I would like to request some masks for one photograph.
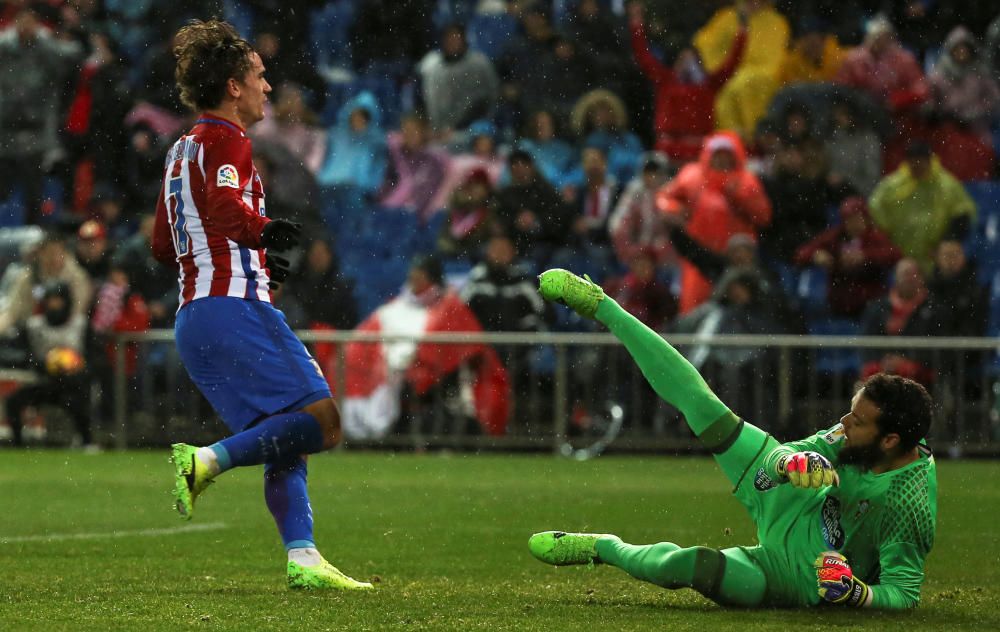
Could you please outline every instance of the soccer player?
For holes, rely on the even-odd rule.
[[[850,411],[834,426],[808,438],[783,445],[758,428],[738,418],[714,394],[694,368],[674,348],[605,295],[599,286],[556,268],[540,275],[540,292],[546,300],[562,302],[581,315],[601,321],[625,345],[656,392],[682,412],[695,435],[710,450],[757,526],[759,545],[718,550],[699,546],[685,548],[670,542],[641,546],[627,544],[615,535],[548,532],[534,534],[528,544],[533,556],[553,565],[604,563],[621,568],[636,578],[670,589],[689,587],[720,604],[730,606],[811,606],[825,601],[852,606],[903,609],[918,604],[925,559],[933,544],[936,513],[936,469],[933,457],[922,440],[931,424],[932,401],[924,388],[911,380],[879,373],[867,380],[853,397]]]
[[[266,218],[262,183],[253,164],[246,129],[263,118],[269,87],[260,56],[225,21],[195,21],[180,29],[175,38],[176,78],[182,101],[199,114],[192,130],[180,137],[168,153],[157,207],[152,248],[157,260],[179,268],[180,304],[175,324],[176,345],[189,375],[234,435],[204,448],[180,443],[172,445],[176,508],[184,519],[191,519],[196,498],[223,472],[236,467],[264,465],[264,496],[288,552],[287,581],[291,589],[371,589],[371,584],[351,579],[325,560],[315,548],[312,515],[307,492],[306,455],[334,447],[341,438],[340,414],[317,364],[289,328],[282,313],[272,306],[268,289],[286,278],[288,262],[268,253],[268,249],[286,250],[298,242],[301,226],[287,220]]]

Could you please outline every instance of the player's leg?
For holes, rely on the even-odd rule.
[[[583,316],[595,319],[604,324],[624,345],[639,367],[646,379],[660,397],[680,410],[694,434],[711,449],[728,441],[738,428],[739,420],[715,395],[695,368],[674,348],[657,333],[641,322],[604,294],[599,286],[563,270],[556,269],[544,272],[540,278],[540,292],[545,299],[562,301]]]
[[[306,349],[286,325],[282,314],[268,304],[227,298],[208,298],[193,302],[179,312],[176,325],[177,346],[185,366],[193,380],[234,434],[210,446],[173,445],[177,507],[183,517],[190,517],[194,500],[217,475],[231,468],[277,462],[328,449],[340,441],[340,417],[325,380]]]
[[[357,581],[345,575],[325,560],[316,547],[313,532],[313,517],[307,489],[307,465],[305,457],[297,457],[278,463],[265,464],[264,487],[265,502],[275,521],[288,554],[288,586],[297,589],[319,589],[328,588],[354,590],[372,588],[371,584]]]
[[[599,561],[619,568],[636,578],[668,589],[691,588],[721,605],[749,607],[758,606],[764,601],[767,585],[764,572],[742,549],[732,548],[721,551],[706,547],[695,547],[683,548],[668,542],[649,545],[633,545],[625,543],[616,537],[602,537],[595,543]]]

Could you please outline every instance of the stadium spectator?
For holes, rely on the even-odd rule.
[[[486,331],[503,332],[543,332],[550,310],[538,295],[536,279],[517,259],[517,251],[513,240],[505,234],[499,233],[490,237],[486,243],[483,260],[473,268],[461,290],[460,296],[473,312]],[[529,349],[523,345],[503,348],[501,356],[509,368],[511,356],[515,354],[520,355],[520,367],[525,369],[525,352]]]
[[[326,86],[311,60],[306,59],[308,49],[300,43],[307,41],[305,36],[296,40],[287,40],[271,25],[257,31],[254,46],[265,67],[269,83],[276,86],[292,83],[300,87],[303,101],[312,109],[320,111],[325,103]],[[284,15],[295,15],[297,11],[284,11]]]
[[[343,105],[339,111],[336,125],[328,130],[327,155],[317,177],[320,184],[326,186],[351,186],[373,195],[383,183],[388,160],[385,134],[381,127],[381,113],[374,95],[369,92],[362,92]]]
[[[401,66],[408,67],[426,54],[432,47],[431,35],[434,31],[430,20],[434,12],[432,0],[363,0],[358,3],[356,17],[350,31],[350,38],[354,68],[363,73],[376,73]]]
[[[125,124],[129,143],[125,150],[125,160],[123,172],[120,179],[123,193],[131,207],[145,209],[154,208],[160,191],[158,180],[162,173],[164,157],[169,146],[167,140],[169,136],[157,134],[153,127],[146,121],[132,125]]]
[[[152,255],[151,244],[155,216],[151,213],[142,216],[139,222],[139,231],[119,244],[113,254],[111,266],[123,274],[129,288],[139,295],[148,308],[151,319],[151,326],[160,328],[172,326],[174,312],[178,304],[176,273],[159,264]]]
[[[745,168],[746,156],[741,140],[733,133],[723,132],[707,137],[699,162],[686,165],[673,180],[657,194],[657,207],[676,224],[684,224],[689,235],[706,248],[720,253],[734,234],[743,233],[756,237],[761,229],[770,223],[772,211],[761,182]],[[686,314],[709,298],[712,286],[689,261],[681,261],[680,314]]]
[[[917,110],[928,98],[928,86],[918,61],[912,53],[901,46],[897,40],[893,25],[883,16],[878,16],[867,22],[864,42],[847,54],[835,81],[862,92],[887,109],[893,116],[895,132],[889,139],[884,149],[886,168],[893,169],[899,164],[906,146],[911,138],[922,131],[922,125]]]
[[[253,143],[253,160],[262,184],[267,188],[267,212],[269,217],[289,219],[299,222],[309,231],[323,231],[327,220],[322,216],[320,208],[323,198],[316,180],[311,173],[284,145],[262,141]]]
[[[765,257],[774,262],[790,263],[797,248],[827,226],[827,209],[838,205],[852,191],[844,184],[835,187],[830,183],[821,145],[817,141],[807,138],[802,141],[785,143],[779,150],[776,159],[774,172],[764,180],[764,186],[772,207],[771,223],[761,231],[760,248]]]
[[[3,96],[0,106],[0,195],[6,199],[16,190],[21,190],[24,197],[25,221],[30,224],[38,223],[41,213],[44,175],[61,159],[64,151],[59,140],[59,130],[65,105],[64,91],[69,76],[81,55],[81,48],[76,42],[59,39],[43,25],[32,5],[23,5],[17,13],[13,25],[0,32],[0,92]]]
[[[828,271],[829,281],[827,297],[830,313],[835,316],[859,319],[867,303],[885,294],[887,273],[900,257],[899,251],[872,221],[864,198],[855,196],[844,199],[839,208],[840,223],[823,231],[798,249],[795,255],[795,263],[800,266],[816,265]]]
[[[577,156],[572,146],[559,135],[557,121],[552,111],[547,109],[536,110],[528,119],[523,137],[518,143],[518,146],[532,155],[539,170],[546,180],[556,188],[560,188],[565,184],[576,166]]]
[[[253,140],[283,146],[313,175],[318,174],[326,153],[327,136],[319,126],[318,116],[307,105],[304,99],[302,87],[295,83],[287,82],[277,85],[275,103],[271,116],[267,117],[253,128],[250,135]]]
[[[601,256],[592,247],[601,248],[609,243],[608,222],[621,193],[621,187],[613,175],[609,173],[607,156],[600,146],[587,146],[582,151],[580,179],[566,186],[563,193],[573,212],[572,230],[577,244],[583,246],[591,257]]]
[[[809,16],[799,21],[796,35],[791,48],[787,51],[779,73],[779,86],[795,83],[833,81],[846,55],[846,50],[840,46],[836,36],[830,33],[824,21],[816,17]]]
[[[468,257],[477,253],[486,241],[494,227],[494,212],[493,189],[489,175],[485,169],[475,169],[466,178],[452,193],[437,242],[437,251],[445,257]]]
[[[126,82],[126,71],[115,43],[103,31],[93,31],[88,38],[90,52],[73,82],[61,137],[62,143],[67,152],[67,190],[72,192],[72,208],[77,212],[85,212],[92,191],[96,183],[112,184],[120,177],[126,146],[124,129],[122,123],[129,109],[129,87]]]
[[[624,189],[613,212],[608,221],[608,231],[619,263],[626,266],[640,252],[650,252],[657,267],[672,261],[673,251],[668,230],[661,218],[655,202],[656,193],[667,181],[669,164],[664,154],[657,152],[647,152],[643,157],[641,171]]]
[[[459,145],[453,145],[446,175],[432,204],[433,208],[443,208],[448,205],[452,194],[473,172],[482,170],[487,174],[491,188],[495,189],[502,177],[506,164],[504,157],[500,155],[497,145],[498,132],[494,124],[486,119],[473,122],[464,132],[452,136],[452,140],[461,141]]]
[[[780,314],[766,298],[762,290],[764,282],[758,271],[752,268],[733,268],[726,271],[717,282],[711,298],[686,315],[681,315],[674,324],[673,331],[698,335],[710,338],[716,334],[768,334],[789,333],[788,323],[780,318]],[[701,344],[689,348],[686,354],[689,360],[703,375],[716,392],[725,392],[727,401],[736,402],[741,410],[767,411],[772,416],[773,401],[765,401],[764,396],[746,388],[746,384],[759,380],[770,381],[769,376],[762,374],[761,369],[769,352],[766,347],[724,347]]]
[[[597,65],[592,55],[564,33],[557,33],[552,40],[550,66],[547,74],[540,83],[532,85],[525,91],[525,96],[531,95],[526,102],[530,111],[548,105],[564,115],[572,111],[574,104],[590,90],[601,83],[602,78],[598,76]]]
[[[96,220],[87,220],[81,224],[76,234],[75,249],[75,257],[95,286],[101,284],[108,276],[110,269],[112,246],[109,242],[107,230],[103,224]]]
[[[448,166],[448,155],[444,151],[430,146],[429,130],[426,118],[420,113],[412,112],[402,118],[400,131],[389,133],[387,144],[389,160],[385,191],[380,200],[385,206],[403,208],[416,213],[424,221],[438,210],[433,205],[437,192],[445,178]]]
[[[483,53],[468,48],[464,24],[453,23],[448,25],[442,30],[440,48],[427,54],[416,67],[421,83],[422,96],[431,128],[436,133],[446,138],[452,131],[467,128],[474,120],[491,118],[499,96],[499,80],[491,62]]]
[[[863,314],[861,331],[863,335],[876,336],[925,336],[933,334],[934,319],[928,301],[928,293],[921,267],[915,259],[905,257],[895,265],[894,283],[887,295],[868,304]],[[864,353],[865,362],[861,370],[861,380],[881,371],[913,379],[926,385],[934,381],[933,370],[921,361],[919,354],[897,350],[874,349]]]
[[[55,405],[63,409],[72,417],[79,440],[83,446],[91,446],[90,384],[84,356],[87,324],[86,316],[74,310],[73,305],[80,302],[71,289],[71,285],[61,280],[51,280],[42,287],[39,303],[40,312],[29,317],[24,324],[24,342],[29,362],[38,375],[38,381],[23,386],[6,400],[6,417],[20,432],[20,438],[27,442],[41,442],[48,436],[45,421],[38,414],[37,407],[44,404]]]
[[[341,274],[336,256],[329,242],[322,237],[314,237],[304,246],[304,255],[298,269],[285,285],[285,293],[297,300],[304,310],[308,326],[348,330],[357,325],[358,319],[357,309],[353,294],[353,284]]]
[[[709,72],[715,72],[725,61],[743,24],[748,33],[746,51],[733,77],[723,86],[716,99],[716,122],[719,128],[736,132],[744,139],[751,138],[758,120],[764,115],[777,87],[778,74],[788,46],[790,29],[787,20],[774,8],[772,0],[745,0],[731,6],[720,8],[703,28],[696,33],[693,40]]]
[[[546,260],[553,249],[566,244],[572,217],[559,194],[539,173],[530,154],[525,150],[516,149],[508,157],[510,182],[499,190],[497,197],[497,217],[502,230],[513,238],[517,250],[540,262]]]
[[[592,147],[600,149],[606,157],[610,174],[620,182],[627,182],[634,176],[643,150],[642,143],[636,135],[629,131],[627,115],[623,101],[616,95],[605,89],[599,89],[587,93],[574,105],[571,117],[572,128],[584,147]]]
[[[1000,14],[997,14],[987,28],[984,40],[984,60],[987,68],[992,74],[995,79],[1000,83]]]
[[[113,409],[111,395],[114,391],[114,382],[117,365],[117,345],[113,335],[126,332],[140,332],[149,330],[151,322],[148,308],[140,293],[129,283],[129,278],[122,268],[112,266],[106,279],[98,287],[90,320],[90,330],[93,336],[93,344],[89,345],[89,352],[86,357],[92,374],[99,381],[103,395],[101,399],[101,413],[111,418]],[[125,347],[125,361],[124,372],[130,380],[136,376],[138,368],[139,344],[131,341]]]
[[[915,259],[923,270],[930,271],[935,250],[939,242],[946,237],[962,239],[969,231],[976,217],[976,205],[960,182],[943,168],[926,143],[915,140],[908,148],[906,162],[894,172],[882,179],[872,194],[869,203],[872,218],[906,257]]]
[[[610,296],[642,322],[656,331],[661,331],[673,320],[677,312],[677,302],[670,289],[657,275],[656,252],[650,248],[634,248],[631,259],[627,263],[627,271],[624,275],[606,280],[603,285],[606,294]]]
[[[176,88],[174,76],[176,61],[173,53],[174,45],[174,33],[170,32],[161,41],[150,46],[145,52],[140,63],[141,73],[141,78],[137,86],[137,94],[138,100],[147,102],[151,106],[179,115],[184,112],[184,108],[180,102]]]
[[[960,180],[988,179],[993,175],[995,154],[992,146],[991,127],[1000,111],[1000,86],[980,58],[978,45],[974,36],[965,27],[957,27],[950,33],[934,66],[927,77],[931,95],[927,104],[932,122],[936,123],[934,134],[934,146],[942,163]]]
[[[72,289],[72,295],[69,299],[71,316],[85,316],[90,306],[93,292],[90,279],[72,254],[67,249],[62,237],[55,234],[51,234],[38,244],[29,256],[29,264],[16,271],[14,277],[10,279],[9,294],[0,301],[0,333],[12,327],[22,327],[36,309],[36,298],[46,284],[58,281],[64,283]]]
[[[522,116],[529,112],[554,105],[545,103],[536,92],[536,87],[542,86],[554,73],[553,45],[556,34],[551,23],[551,6],[539,1],[519,5],[520,33],[509,40],[497,63],[497,70],[501,80],[501,95],[505,111],[504,118],[513,119],[514,128],[519,126]]]
[[[833,103],[831,114],[832,128],[824,143],[829,169],[829,183],[834,186],[840,186],[845,184],[866,197],[872,192],[882,175],[882,147],[879,137],[872,128],[867,125],[860,115],[856,105],[848,99],[836,99]]]
[[[743,20],[725,59],[710,73],[706,73],[696,48],[688,47],[680,51],[671,59],[659,60],[651,51],[646,34],[643,4],[633,1],[629,6],[629,25],[631,32],[631,46],[635,60],[642,71],[653,85],[655,92],[654,132],[656,149],[679,161],[688,161],[696,158],[701,150],[705,136],[714,131],[715,100],[718,92],[730,78],[742,61],[746,46],[746,29]]]
[[[976,269],[969,263],[962,241],[946,239],[939,243],[935,253],[934,269],[927,283],[930,298],[934,324],[932,335],[966,337],[980,337],[986,335],[989,314],[987,291],[977,278]]]
[[[848,53],[837,75],[837,81],[865,92],[878,102],[886,104],[892,112],[921,104],[927,98],[927,86],[917,58],[898,43],[893,23],[880,14],[866,24],[864,42]]]
[[[918,58],[923,59],[928,52],[937,48],[952,25],[955,12],[969,12],[972,8],[968,2],[929,2],[917,0],[887,0],[882,3],[882,10],[886,12],[886,16],[897,29],[901,43],[909,50],[913,51]]]

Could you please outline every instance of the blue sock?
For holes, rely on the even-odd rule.
[[[324,439],[322,430],[316,418],[310,414],[301,412],[278,414],[265,419],[255,426],[209,446],[215,453],[222,472],[235,467],[255,465],[284,461],[305,454],[312,454],[323,450]]]
[[[298,457],[279,463],[265,463],[264,490],[266,504],[274,518],[286,549],[297,548],[315,548],[313,533],[313,518],[307,491],[307,466],[304,458]]]

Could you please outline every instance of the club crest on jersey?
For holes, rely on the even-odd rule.
[[[236,189],[240,189],[239,180],[239,175],[236,168],[230,164],[225,164],[220,166],[217,173],[217,187],[227,187]]]

